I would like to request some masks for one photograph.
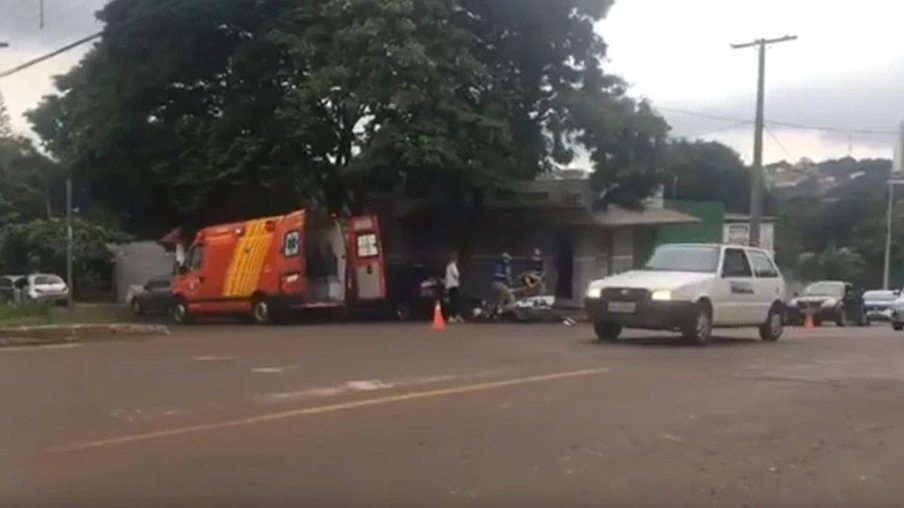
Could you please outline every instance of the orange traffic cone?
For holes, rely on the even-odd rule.
[[[436,331],[440,331],[445,330],[446,326],[445,320],[443,316],[441,305],[439,301],[436,301],[434,309],[432,329]]]
[[[812,316],[809,312],[805,315],[804,328],[807,329],[814,329],[815,327],[813,321]]]

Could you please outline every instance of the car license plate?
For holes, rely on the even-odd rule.
[[[614,301],[608,303],[608,311],[615,313],[634,313],[636,309],[636,303],[632,302],[624,302]]]

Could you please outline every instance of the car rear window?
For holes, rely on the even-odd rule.
[[[864,299],[886,301],[890,301],[894,300],[898,297],[894,292],[890,291],[876,290],[873,290],[864,292],[863,297]]]
[[[842,296],[844,293],[844,284],[836,282],[821,282],[812,284],[806,287],[803,292],[805,295],[824,296]]]
[[[50,275],[38,275],[40,276],[35,276],[34,281],[34,285],[46,285],[59,284],[63,283],[62,279],[58,277]]]

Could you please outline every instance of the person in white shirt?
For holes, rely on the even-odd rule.
[[[448,300],[447,311],[448,321],[451,323],[463,322],[460,312],[460,274],[458,264],[457,254],[453,252],[445,269],[445,277],[444,284]]]

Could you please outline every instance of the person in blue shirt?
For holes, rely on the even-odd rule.
[[[498,306],[505,306],[515,300],[511,290],[512,281],[511,268],[512,256],[505,251],[501,256],[500,260],[495,264],[492,279],[492,288],[496,296]]]

